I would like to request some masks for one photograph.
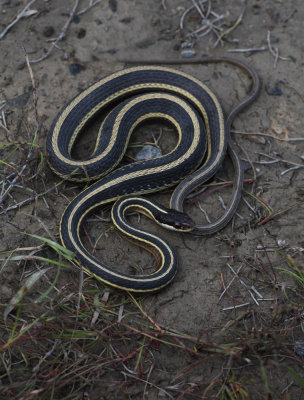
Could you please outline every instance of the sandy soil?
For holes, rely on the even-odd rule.
[[[263,82],[259,98],[234,121],[233,128],[238,133],[233,136],[243,150],[243,159],[249,158],[254,166],[257,178],[254,183],[245,185],[245,189],[267,203],[277,215],[265,224],[259,224],[267,215],[264,207],[251,196],[246,194],[238,209],[238,216],[220,233],[205,238],[163,231],[143,218],[141,222],[150,229],[163,235],[177,250],[180,260],[180,268],[173,283],[159,293],[145,299],[145,305],[157,322],[195,336],[209,337],[217,326],[222,326],[240,311],[259,308],[264,311],[273,306],[274,289],[265,283],[261,270],[267,259],[275,257],[275,250],[283,248],[299,260],[303,254],[303,207],[294,205],[303,201],[303,168],[286,171],[297,164],[303,165],[304,150],[303,141],[288,141],[293,138],[303,138],[304,119],[303,64],[303,30],[304,8],[301,0],[273,1],[248,1],[243,20],[228,36],[226,40],[214,47],[217,38],[213,32],[199,39],[188,35],[202,22],[199,14],[193,9],[184,19],[184,29],[179,29],[182,13],[193,4],[190,0],[147,1],[143,0],[103,1],[81,15],[74,17],[63,40],[58,42],[49,56],[40,62],[31,64],[36,84],[36,95],[34,92],[22,45],[31,61],[43,56],[61,31],[73,6],[73,1],[40,1],[34,2],[29,9],[38,11],[17,22],[0,42],[1,55],[0,76],[0,107],[5,104],[5,115],[8,131],[0,128],[0,144],[16,141],[32,141],[36,125],[36,110],[41,124],[39,131],[39,145],[43,148],[47,133],[56,115],[68,100],[91,83],[108,74],[124,67],[122,59],[180,58],[184,41],[190,43],[198,56],[211,55],[232,55],[242,58],[255,67]],[[58,222],[65,206],[81,189],[74,184],[62,183],[57,193],[53,190],[25,205],[4,213],[3,210],[28,198],[29,194],[21,186],[22,177],[1,205],[0,228],[1,250],[37,245],[32,239],[18,232],[46,235],[43,226],[58,238]],[[111,223],[86,223],[93,242],[105,231],[97,249],[107,263],[129,271],[140,264],[146,269],[153,260],[149,254],[127,242],[111,229]],[[251,82],[244,73],[233,67],[225,65],[196,66],[177,66],[209,84],[219,97],[226,111],[243,98]],[[1,303],[9,300],[19,288],[25,273],[19,265],[7,263],[2,271],[0,294]],[[162,131],[160,145],[164,151],[170,150],[177,139],[170,128],[153,124],[138,131],[134,140],[151,140]],[[239,0],[213,1],[212,9],[223,16],[226,26],[232,26],[242,12],[243,2]],[[165,374],[159,372],[158,383],[168,380],[184,360],[166,350],[157,356]],[[27,181],[31,189],[41,193],[48,190],[59,180],[44,163],[40,176]],[[4,29],[25,6],[27,2],[2,1],[0,8],[0,30]],[[257,304],[239,279],[235,279],[227,293],[220,298],[224,283],[228,284],[234,276],[227,263],[236,271],[241,267],[240,276],[249,287],[254,286],[262,296]],[[212,220],[222,211],[217,191],[201,202]],[[219,366],[204,364],[199,371],[195,370],[191,377],[193,382],[198,381],[203,374],[206,380],[216,376]],[[77,146],[77,154],[90,151],[95,142],[92,134]],[[34,173],[37,163],[34,151],[22,173],[28,177]],[[217,176],[226,179],[232,178],[232,167],[228,159]],[[62,284],[71,279],[78,281],[78,271],[73,270],[62,276]],[[232,53],[228,50],[263,47],[264,51]],[[196,219],[204,219],[197,206],[192,206],[188,212]],[[152,196],[164,204],[168,204],[170,192]],[[280,390],[288,384],[287,378],[274,377]],[[225,310],[225,308],[249,303],[237,311]],[[228,190],[219,192],[226,201],[230,195]],[[250,168],[245,178],[252,178],[253,174]],[[267,39],[268,31],[272,47],[271,53]],[[82,1],[79,10],[87,5]],[[279,56],[277,60],[272,52],[277,52]],[[248,330],[253,322],[248,319]]]

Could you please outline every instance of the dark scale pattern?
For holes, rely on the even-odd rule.
[[[128,72],[128,70],[121,76],[115,77],[102,85],[98,86],[80,101],[70,112],[66,117],[60,128],[58,142],[59,150],[65,158],[71,159],[68,153],[68,145],[75,130],[81,121],[95,106],[104,101],[115,93],[133,87],[133,89],[128,91],[128,94],[122,93],[111,103],[122,101],[127,97],[132,97],[139,93],[148,92],[148,89],[136,87],[138,83],[145,85],[149,85],[149,92],[160,91],[157,87],[153,90],[153,84],[162,84],[175,86],[176,90],[175,94],[181,96],[180,89],[184,89],[196,98],[199,103],[203,104],[208,114],[209,122],[212,129],[211,135],[214,152],[216,155],[219,144],[217,132],[219,128],[218,114],[214,103],[209,94],[202,89],[198,84],[190,79],[172,71],[163,71],[156,68],[152,70],[148,69],[139,70]],[[93,178],[97,168],[86,167],[86,172],[81,168],[75,175],[75,167],[60,160],[53,151],[52,146],[52,140],[53,132],[57,119],[64,113],[64,109],[59,115],[53,125],[48,136],[47,145],[47,150],[49,157],[49,162],[60,175],[68,178],[73,172],[73,179],[79,178],[79,180],[88,176]],[[106,142],[103,143],[104,136],[102,134],[100,148],[93,156],[98,156],[100,150],[106,148],[106,144],[108,136],[104,134]],[[168,93],[168,89],[164,88],[161,90]],[[76,96],[71,102],[80,97]],[[186,96],[185,100],[189,100]],[[146,112],[150,112],[147,108]],[[99,172],[96,176],[100,176]]]
[[[135,100],[134,105],[122,117],[120,125],[118,138],[113,147],[103,159],[100,164],[96,162],[86,167],[86,172],[82,168],[72,177],[81,179],[87,176],[96,177],[106,172],[112,167],[119,162],[128,139],[129,131],[139,118],[149,113],[163,113],[171,116],[181,128],[183,132],[179,146],[172,152],[160,158],[133,163],[115,170],[82,192],[72,201],[63,214],[60,229],[62,241],[65,246],[76,254],[78,260],[84,267],[97,275],[104,281],[116,286],[137,290],[154,290],[167,283],[173,278],[176,268],[175,253],[169,248],[162,249],[165,257],[169,256],[174,258],[173,262],[174,266],[167,271],[164,269],[156,276],[165,275],[161,280],[153,281],[145,281],[146,277],[142,277],[134,281],[124,274],[113,275],[114,270],[98,262],[101,268],[95,265],[96,259],[85,250],[78,235],[80,220],[96,207],[126,195],[159,190],[163,187],[171,186],[185,178],[201,164],[205,152],[206,138],[203,118],[197,110],[188,102],[189,106],[197,117],[200,134],[197,146],[189,158],[185,157],[184,162],[178,162],[194,141],[194,128],[192,119],[188,114],[183,105],[162,97],[157,98],[157,92],[169,92],[166,88],[158,88],[157,84],[173,85],[172,94],[180,94],[181,88],[195,97],[198,104],[202,103],[208,115],[209,124],[211,128],[212,152],[217,153],[219,148],[218,133],[220,127],[217,108],[211,97],[195,82],[190,79],[172,71],[165,71],[161,69],[147,69],[143,68],[139,70],[127,70],[122,76],[117,76],[92,90],[75,106],[65,118],[60,128],[58,142],[60,152],[68,159],[66,163],[58,158],[52,147],[52,139],[56,122],[54,123],[47,140],[47,150],[49,154],[49,161],[53,168],[62,176],[68,177],[76,168],[69,163],[68,145],[76,128],[92,108],[104,101],[115,93],[126,89],[130,98],[126,99],[126,93],[120,93],[115,100],[115,107],[105,120],[101,134],[99,145],[93,157],[108,149],[110,135],[116,119],[127,104]],[[146,96],[144,101],[140,103],[136,100],[144,97],[147,89],[134,86],[139,83],[148,86],[155,84],[155,88],[151,87],[153,95]],[[162,168],[161,172],[153,171],[153,168]],[[170,163],[175,163],[172,168],[167,169]],[[128,174],[135,174],[131,180]],[[123,102],[117,105],[118,100]]]

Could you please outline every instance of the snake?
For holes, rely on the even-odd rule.
[[[134,210],[146,215],[160,225],[175,231],[202,234],[213,233],[223,228],[233,217],[242,194],[244,170],[237,149],[230,136],[230,127],[235,116],[257,98],[260,86],[260,79],[254,68],[243,61],[228,57],[207,57],[190,60],[157,60],[145,61],[143,65],[130,66],[104,77],[74,97],[61,111],[53,123],[47,137],[46,148],[49,166],[62,179],[90,184],[71,201],[65,209],[60,221],[59,231],[62,245],[74,253],[76,262],[86,272],[105,284],[115,288],[133,292],[154,292],[168,285],[176,275],[178,260],[176,253],[170,244],[157,234],[140,229],[131,225],[127,218],[128,212]],[[80,236],[84,219],[97,208],[114,202],[111,212],[113,223],[123,236],[151,252],[157,262],[153,273],[133,275],[117,271],[92,255],[86,248]],[[245,70],[252,80],[249,95],[231,110],[227,118],[217,97],[209,87],[198,79],[182,71],[161,64],[208,63],[227,62]],[[227,151],[234,165],[234,184],[230,201],[221,217],[209,224],[196,224],[183,210],[184,200],[189,193],[212,177],[222,165]],[[155,158],[131,163],[119,167],[133,131],[142,124],[153,120],[162,120],[174,127],[178,136],[177,144],[169,153]],[[81,160],[75,158],[72,153],[73,147],[80,134],[84,134],[86,127],[98,114],[107,113],[98,131],[94,150],[90,156]],[[166,189],[175,186],[169,207],[165,207],[141,195]]]

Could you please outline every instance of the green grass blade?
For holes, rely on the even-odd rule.
[[[284,367],[287,372],[292,376],[296,383],[302,387],[303,389],[304,387],[304,379],[300,376],[291,368],[287,366]]]

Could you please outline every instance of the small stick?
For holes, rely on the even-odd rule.
[[[244,5],[243,9],[241,13],[234,24],[225,31],[221,33],[218,37],[218,39],[215,43],[213,47],[215,48],[220,41],[221,43],[223,38],[228,36],[231,32],[237,28],[239,24],[243,21],[243,19],[246,9],[246,3],[244,3]]]
[[[14,205],[10,206],[4,210],[0,212],[0,215],[5,213],[6,214],[7,212],[25,205],[45,195],[55,189],[55,187],[51,187],[53,188],[50,188],[41,193],[39,193],[18,203]]]
[[[208,223],[211,224],[211,221],[207,213],[202,206],[199,200],[198,202],[198,206],[200,210],[204,215]]]
[[[254,52],[265,51],[268,49],[265,47],[261,47],[259,48],[252,48],[236,49],[229,49],[226,51],[231,53],[233,52],[238,53]]]
[[[147,387],[149,383],[149,379],[151,374],[154,367],[154,362],[150,367],[149,371],[148,372],[147,378],[144,388],[143,395],[143,399],[147,397]]]
[[[221,310],[223,311],[232,310],[238,308],[243,307],[251,304],[249,303],[242,303],[244,304],[237,305],[230,307],[226,307]]]
[[[69,26],[73,19],[76,14],[77,9],[79,4],[79,0],[75,0],[75,2],[72,11],[71,11],[68,19],[63,27],[61,32],[59,36],[56,38],[47,51],[44,55],[37,59],[31,60],[30,59],[30,63],[36,63],[40,62],[48,57],[52,51],[54,47],[56,47],[58,42],[62,40],[65,36]]]
[[[254,164],[268,165],[277,163],[278,162],[280,161],[278,160],[273,160],[269,161],[264,160],[260,161],[253,161]],[[241,158],[242,161],[248,161],[245,159]]]
[[[292,167],[288,169],[281,172],[280,175],[283,176],[291,171],[297,170],[298,169],[302,167],[300,166],[295,166],[293,167]]]
[[[273,301],[276,299],[272,298],[263,298],[259,299],[259,301]]]
[[[2,32],[0,35],[0,40],[4,38],[8,31],[21,19],[25,16],[27,9],[37,0],[31,0],[17,16]]]
[[[56,339],[52,348],[39,360],[38,364],[34,367],[33,366],[32,372],[36,373],[37,372],[38,372],[42,363],[53,353],[57,346],[59,342],[59,339]]]
[[[17,171],[15,178],[9,183],[9,185],[5,191],[4,190],[4,184],[3,186],[3,190],[0,197],[0,207],[4,200],[6,195],[8,195],[11,190],[16,184],[16,183],[19,178],[22,179],[22,177],[23,173],[27,166],[27,163],[23,165],[23,166],[19,172]],[[0,213],[1,215],[1,211]],[[31,155],[31,152],[30,153]]]
[[[270,52],[275,58],[274,64],[274,68],[276,68],[277,63],[278,59],[285,60],[285,61],[289,61],[289,58],[285,57],[279,56],[279,51],[277,47],[273,48],[271,44],[270,36],[271,32],[269,30],[267,34],[267,39],[268,47]]]
[[[256,171],[252,162],[246,149],[239,143],[238,142],[238,147],[240,147],[240,148],[245,155],[247,159],[247,161],[250,165],[253,175],[253,181],[255,182],[257,180],[257,176]]]
[[[246,135],[259,136],[268,137],[276,140],[285,142],[300,141],[304,141],[304,138],[302,137],[290,138],[281,138],[273,136],[273,135],[260,132],[248,132],[233,130],[230,131],[230,132],[235,134]]]
[[[4,126],[5,129],[8,130],[7,128],[7,124],[4,110],[2,110],[1,115],[2,122]]]
[[[193,9],[194,9],[194,6],[192,6],[190,7],[184,11],[183,15],[181,16],[180,23],[180,29],[183,29],[184,27],[184,20],[187,14]]]
[[[239,281],[246,289],[256,304],[259,306],[259,304],[258,302],[251,291],[251,287],[250,289],[247,284],[242,280],[234,270],[230,264],[228,263],[226,264],[236,277],[237,277]]]
[[[250,210],[256,215],[256,211],[254,207],[250,205],[248,201],[243,197],[242,199]]]
[[[198,4],[197,4],[195,0],[192,0],[192,2],[197,11],[203,20],[205,17],[201,9]]]
[[[232,279],[229,283],[225,288],[221,294],[219,298],[218,302],[220,302],[222,298],[227,291],[230,287],[234,281],[237,277],[237,276],[238,275],[234,275]],[[243,267],[243,265],[241,265],[238,269],[236,273],[237,274],[240,272]]]
[[[26,62],[27,67],[30,75],[33,91],[34,105],[35,111],[35,115],[37,123],[38,123],[39,118],[38,115],[38,109],[37,104],[38,106],[38,100],[36,90],[36,88],[34,76],[30,63],[28,55],[24,46],[21,43],[21,46],[23,50]]]
[[[251,286],[251,290],[253,290],[259,298],[259,299],[263,299],[263,297],[253,285]]]
[[[271,45],[270,38],[270,31],[268,31],[267,36],[268,50],[269,48],[270,53],[274,56],[275,60],[274,63],[274,67],[276,68],[278,57],[278,49],[277,47],[273,49]]]
[[[93,7],[101,2],[101,0],[96,0],[94,3],[93,0],[90,0],[90,2],[89,6],[88,6],[85,8],[81,10],[77,13],[77,16],[79,16],[85,13],[90,9],[93,8]]]
[[[227,207],[223,199],[220,195],[218,195],[218,199],[221,204],[221,205],[224,210],[226,210]],[[240,219],[244,220],[244,216],[243,218],[239,213],[235,213],[235,215],[237,215]]]
[[[256,155],[257,154],[268,157],[269,158],[275,161],[276,162],[281,162],[289,164],[295,166],[300,167],[304,167],[304,164],[302,164],[294,163],[294,162],[279,158],[271,156],[265,153],[258,153],[257,151]]]

